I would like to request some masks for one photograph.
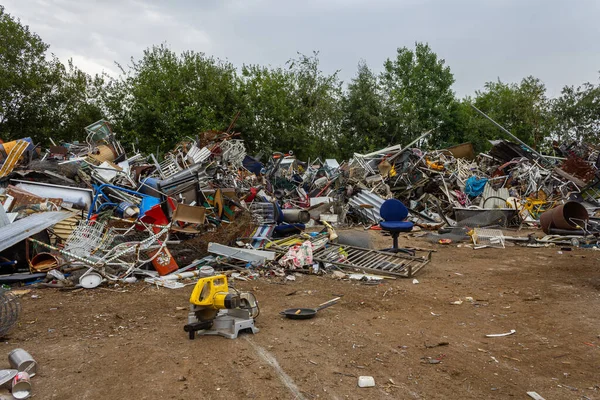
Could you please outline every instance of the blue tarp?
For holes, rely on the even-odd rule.
[[[473,177],[468,178],[465,185],[465,193],[471,197],[476,197],[480,195],[483,191],[486,184],[488,180],[487,178],[482,178],[480,179],[475,176],[471,176]]]

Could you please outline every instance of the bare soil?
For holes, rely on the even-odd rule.
[[[400,244],[436,248],[432,262],[417,275],[418,285],[410,279],[387,280],[376,286],[324,277],[301,275],[293,282],[276,279],[234,283],[238,289],[255,291],[262,311],[256,322],[261,331],[255,335],[245,334],[234,340],[217,337],[199,337],[191,342],[184,330],[191,286],[177,290],[150,287],[143,283],[117,288],[66,292],[53,289],[37,289],[22,297],[23,312],[19,325],[4,345],[5,354],[19,346],[30,352],[39,363],[39,374],[32,379],[34,398],[41,399],[331,399],[526,399],[526,391],[534,391],[547,399],[600,399],[600,264],[595,251],[574,249],[559,254],[560,248],[540,248],[472,249],[428,244],[424,241],[404,238]],[[278,312],[289,307],[311,307],[342,294],[341,303],[321,311],[313,320],[297,321],[283,319]],[[374,376],[376,387],[359,389],[356,378],[361,375]],[[513,329],[517,332],[507,337],[485,338],[486,334],[506,333]],[[378,237],[378,246],[388,245],[391,239]]]

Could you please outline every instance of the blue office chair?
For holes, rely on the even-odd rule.
[[[400,233],[405,232],[409,232],[413,229],[414,223],[405,220],[408,215],[408,210],[401,201],[394,199],[387,199],[382,205],[380,209],[380,214],[384,221],[380,222],[381,229],[390,233],[393,239],[393,248],[383,250],[395,253],[399,252],[412,253],[411,251],[398,248],[398,238]]]

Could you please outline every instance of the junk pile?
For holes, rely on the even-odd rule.
[[[556,145],[554,157],[544,156],[522,144],[498,139],[489,152],[476,155],[469,143],[441,150],[425,151],[418,147],[430,135],[429,131],[405,146],[397,145],[366,154],[356,154],[343,164],[334,159],[299,161],[292,152],[272,154],[263,161],[248,154],[237,133],[208,131],[182,141],[167,153],[146,155],[134,150],[128,155],[107,121],[101,120],[85,128],[86,142],[60,143],[43,150],[28,138],[2,144],[0,150],[0,284],[20,283],[63,288],[93,288],[107,282],[133,282],[142,279],[151,284],[171,288],[185,287],[184,280],[197,280],[227,269],[230,279],[253,279],[260,276],[294,277],[293,272],[323,274],[332,272],[369,281],[371,276],[411,277],[430,261],[431,250],[397,248],[398,234],[422,229],[442,232],[433,239],[445,243],[467,239],[479,246],[503,247],[507,239],[501,229],[526,226],[543,228],[544,232],[565,239],[579,234],[581,244],[593,244],[599,228],[594,215],[600,204],[600,179],[598,173],[598,149],[583,143]],[[349,240],[343,228],[354,225],[370,228],[379,227],[393,236],[393,249],[373,250],[361,240]],[[384,219],[380,211],[387,201]]]
[[[477,246],[477,238],[485,237],[484,228],[513,229],[541,227],[546,236],[538,240],[531,237],[524,241],[530,244],[545,243],[555,240],[560,242],[571,236],[581,236],[588,245],[595,247],[600,230],[599,219],[595,217],[600,209],[600,196],[599,149],[587,144],[575,143],[557,146],[558,157],[539,154],[525,145],[503,140],[494,140],[490,151],[474,156],[472,145],[468,143],[442,150],[426,152],[418,148],[396,146],[365,155],[356,154],[350,163],[358,172],[359,180],[353,187],[366,186],[361,193],[349,198],[350,212],[360,216],[365,223],[377,224],[380,220],[379,210],[385,198],[395,197],[406,204],[410,213],[409,219],[421,228],[440,231],[441,235],[430,235],[435,242],[448,243],[455,241],[472,240]],[[496,244],[503,244],[496,234]],[[520,238],[507,238],[521,243]]]
[[[28,138],[3,144],[0,185],[0,255],[2,259],[0,282],[63,288],[94,288],[104,283],[133,282],[142,279],[153,285],[175,288],[184,287],[183,279],[197,279],[214,275],[216,270],[233,270],[232,279],[252,279],[258,276],[286,276],[292,269],[320,273],[341,269],[410,277],[429,261],[431,252],[415,250],[401,255],[337,243],[333,225],[341,225],[353,220],[353,215],[347,215],[349,192],[360,196],[361,188],[350,190],[347,165],[332,159],[301,162],[291,153],[275,153],[264,163],[246,153],[244,143],[233,134],[211,131],[183,141],[165,155],[127,154],[107,121],[101,120],[85,128],[86,142],[60,143],[43,150]]]

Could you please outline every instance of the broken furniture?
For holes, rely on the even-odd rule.
[[[176,208],[172,215],[171,220],[172,223],[171,228],[172,231],[194,234],[201,233],[197,226],[204,224],[205,220],[206,209],[204,207],[194,206],[183,204],[177,204]]]
[[[391,234],[393,239],[393,248],[385,250],[395,253],[398,252],[406,252],[406,250],[398,248],[398,238],[400,233],[409,232],[413,229],[414,224],[406,219],[408,215],[408,210],[401,201],[394,199],[387,199],[382,205],[380,211],[380,215],[385,220],[380,222],[380,227]]]
[[[146,211],[159,204],[161,199],[155,197],[149,196],[136,191],[113,185],[107,184],[103,184],[98,186],[94,185],[95,194],[88,212],[87,219],[91,218],[93,214],[98,213],[103,209],[107,207],[115,207],[118,212],[125,218],[134,217],[143,217]],[[117,202],[113,199],[119,199],[121,202]],[[135,209],[137,211],[130,211]],[[100,201],[102,198],[103,202]]]

